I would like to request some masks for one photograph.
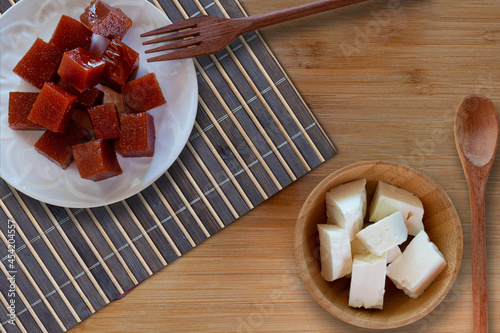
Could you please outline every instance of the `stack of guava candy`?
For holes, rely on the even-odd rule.
[[[40,90],[39,92],[10,92],[8,118],[10,128],[17,130],[45,130],[34,146],[37,151],[65,170],[74,160],[82,178],[97,181],[120,175],[122,171],[116,153],[124,157],[150,157],[154,155],[155,141],[154,118],[147,111],[166,103],[154,72],[132,80],[139,64],[139,54],[121,41],[133,23],[122,11],[99,0],[94,0],[82,13],[79,21],[63,14],[48,43],[38,38],[12,71],[20,77]],[[109,40],[109,44],[100,57],[90,51],[94,33]],[[98,88],[99,84],[120,95],[123,102],[124,112],[119,113],[114,102],[106,102],[105,93]]]

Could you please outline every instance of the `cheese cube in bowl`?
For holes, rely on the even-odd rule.
[[[326,224],[319,224],[318,228],[320,243],[321,271],[322,276],[328,281],[332,281],[345,276],[351,273],[352,265],[352,257],[350,245],[350,239],[347,231],[339,226]]]
[[[372,254],[360,254],[355,256],[353,262],[349,299],[349,306],[357,308],[362,307],[368,309],[383,309],[386,275],[387,253],[383,253],[380,257]]]
[[[395,284],[398,288],[403,290],[410,297],[415,298],[421,295],[425,290],[446,266],[446,262],[443,256],[437,247],[430,241],[428,236],[425,231],[421,231],[408,245],[402,255],[387,267],[387,275]]]
[[[382,182],[378,182],[373,199],[372,199],[369,210],[369,221],[376,222],[398,211],[402,214],[409,234],[414,236],[424,229],[422,221],[424,213],[424,209],[421,200],[416,196],[408,191],[393,185]]]
[[[370,225],[357,233],[357,237],[369,251],[371,253],[375,255],[380,256],[396,246],[397,246],[407,240],[408,232],[402,215],[400,212],[396,212],[371,225]]]
[[[363,223],[367,207],[366,190],[365,191],[366,179],[361,179],[340,185],[329,190],[326,194],[326,206],[328,223],[336,224],[345,229],[348,233],[351,240],[355,238],[356,233],[361,230]]]

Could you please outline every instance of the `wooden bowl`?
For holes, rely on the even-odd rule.
[[[374,161],[354,164],[334,172],[317,185],[304,203],[299,215],[295,231],[295,255],[300,274],[307,288],[317,302],[333,315],[346,322],[356,326],[374,329],[386,329],[400,327],[411,323],[423,317],[434,309],[445,297],[455,280],[459,270],[463,251],[463,240],[460,220],[452,202],[442,188],[430,178],[418,171],[403,165],[389,162]],[[328,190],[343,183],[363,178],[367,180],[366,190],[369,204],[379,180],[410,191],[421,199],[424,207],[424,227],[432,242],[439,248],[446,260],[447,266],[421,296],[415,299],[409,298],[387,278],[383,310],[363,309],[348,307],[350,279],[344,278],[331,282],[326,282],[320,273],[319,242],[317,224],[326,223],[326,212],[325,195]]]

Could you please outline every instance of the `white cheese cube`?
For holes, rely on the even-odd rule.
[[[356,255],[361,254],[370,254],[370,252],[362,242],[356,237],[355,239],[351,241],[351,250],[353,259]],[[402,253],[398,245],[397,245],[387,251],[387,264],[388,264],[392,263],[395,259],[401,255]]]
[[[398,210],[397,212],[384,218],[377,222],[363,229],[357,233],[357,237],[366,247],[372,254],[379,256],[396,246],[404,242],[407,238],[408,234],[402,214]]]
[[[382,309],[385,290],[386,268],[386,254],[379,256],[375,256],[371,254],[359,254],[354,257],[352,271],[349,298],[349,306],[358,308],[363,307],[367,309],[371,308],[378,309]]]
[[[369,221],[376,222],[398,211],[402,213],[406,225],[408,230],[408,234],[414,236],[424,229],[422,221],[424,212],[423,206],[421,200],[416,196],[405,190],[392,185],[381,182],[379,182],[373,197],[369,210]]]
[[[396,246],[387,251],[387,264],[389,264],[396,260],[402,253],[400,247],[398,246]]]
[[[351,248],[351,252],[352,258],[359,254],[370,254],[370,252],[368,250],[358,238],[357,237],[353,240],[352,240],[350,244]],[[348,278],[351,278],[351,274],[349,274],[345,276]]]
[[[387,268],[387,275],[394,283],[398,288],[403,290],[410,297],[415,298],[422,294],[425,290],[446,266],[446,262],[443,256],[434,244],[430,241],[428,236],[425,231],[421,231],[408,245],[402,254],[391,264]]]
[[[354,258],[355,255],[362,254],[370,254],[370,252],[366,247],[359,239],[357,236],[355,239],[351,241],[351,249],[352,257]]]
[[[326,197],[326,205],[328,221],[329,224],[336,224],[347,230],[351,240],[355,238],[356,233],[362,229],[364,217],[366,213],[367,205],[366,191],[365,187],[366,183],[366,179],[360,179],[334,187],[327,192]]]
[[[322,224],[318,224],[318,228],[320,244],[321,272],[326,281],[332,281],[351,273],[352,265],[352,260],[349,235],[346,230],[336,225]]]

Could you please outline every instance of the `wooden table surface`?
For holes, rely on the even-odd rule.
[[[318,305],[303,286],[295,264],[293,241],[295,222],[301,206],[309,192],[327,175],[344,166],[364,160],[383,160],[400,162],[421,170],[439,183],[453,200],[462,222],[464,237],[464,254],[458,278],[445,300],[427,317],[393,332],[472,332],[472,317],[470,215],[467,186],[455,148],[453,126],[455,108],[463,97],[472,93],[485,94],[500,108],[500,0],[374,0],[367,3],[264,29],[261,33],[338,149],[338,154],[169,266],[150,277],[122,300],[113,302],[70,330],[74,333],[85,332],[344,332],[365,331],[338,320]],[[491,332],[500,332],[500,213],[500,161],[498,156],[490,176],[486,199],[489,327]],[[240,0],[250,16],[303,3],[307,0]]]

